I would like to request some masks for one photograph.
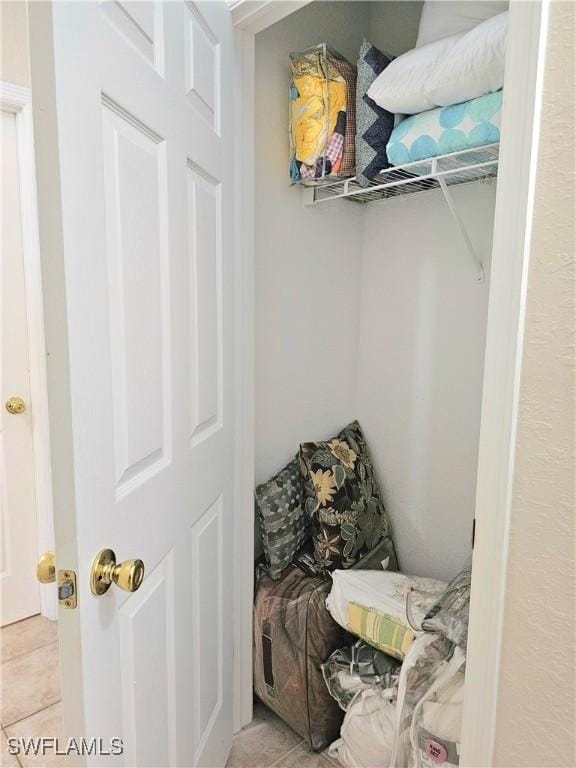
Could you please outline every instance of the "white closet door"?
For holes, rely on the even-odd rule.
[[[106,764],[133,766],[224,766],[232,735],[232,541],[233,404],[232,143],[232,25],[225,2],[174,2],[55,2],[52,9],[69,376],[73,466],[69,486],[76,531],[57,523],[57,568],[71,567],[61,559],[73,535],[78,555],[78,606],[75,620],[70,611],[60,610],[62,645],[81,653],[81,675],[73,679],[73,666],[63,659],[65,713],[82,706],[85,736],[123,739],[125,754],[106,758]],[[119,561],[141,557],[147,570],[140,589],[132,594],[113,584],[104,596],[93,596],[89,584],[92,559],[101,548],[113,549]],[[57,440],[53,460],[57,484],[66,486],[65,457]],[[59,430],[58,414],[51,412],[51,430]]]

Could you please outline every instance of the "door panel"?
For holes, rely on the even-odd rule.
[[[192,405],[192,426],[191,433],[193,443],[204,439],[221,426],[221,401],[222,395],[221,366],[221,332],[222,328],[221,305],[221,191],[217,181],[188,161],[188,211],[190,262],[190,305],[195,308],[191,315]]]
[[[220,496],[191,529],[194,594],[194,621],[193,652],[195,671],[195,678],[197,682],[195,708],[197,713],[195,741],[198,759],[218,720],[223,705],[223,672],[224,668],[223,649],[223,633],[224,629],[222,579],[224,541],[222,536],[223,526],[223,500]]]
[[[216,37],[197,7],[192,2],[186,2],[187,13],[186,18],[186,58],[185,62],[186,70],[186,90],[190,101],[210,126],[219,131],[220,105],[219,77],[220,63],[220,53],[219,44]]]
[[[165,142],[132,116],[105,106],[103,110],[103,137],[107,224],[111,355],[113,390],[114,443],[116,462],[117,496],[121,496],[167,465],[169,461],[171,403],[168,390],[170,378],[170,347],[168,269],[166,175]]]
[[[102,10],[110,22],[141,55],[147,60],[161,73],[163,69],[162,44],[162,2],[141,2],[137,1],[121,2],[117,0],[105,0],[102,4]]]
[[[232,178],[233,160],[232,25],[225,2],[90,3],[58,2],[51,7],[63,244],[60,255],[65,276],[73,473],[54,450],[55,489],[73,484],[79,595],[77,620],[82,664],[81,680],[65,679],[64,690],[75,690],[83,706],[85,736],[122,737],[126,754],[106,759],[106,765],[224,766],[232,735],[232,657],[231,552],[233,468],[233,259]],[[114,585],[99,599],[90,594],[89,579],[91,560],[102,547],[112,547],[119,561],[137,556],[145,562],[146,574],[140,590],[130,595]],[[70,552],[70,530],[57,525],[57,568],[73,566],[58,560],[59,550]],[[50,334],[61,332],[47,317]],[[41,12],[31,8],[31,27]],[[33,60],[33,80],[41,60]]]
[[[129,600],[125,602],[119,612],[120,643],[122,678],[122,703],[126,727],[126,739],[129,750],[126,755],[126,764],[137,766],[168,766],[176,763],[177,750],[174,729],[176,662],[174,650],[174,581],[172,563],[173,555],[171,551],[145,580],[140,590]]]

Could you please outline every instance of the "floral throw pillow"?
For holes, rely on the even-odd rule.
[[[359,423],[355,421],[341,431],[338,436],[328,441],[304,443],[300,447],[300,467],[304,479],[305,509],[311,525],[317,563],[324,569],[349,568],[377,545],[382,538],[390,534],[390,523],[382,501],[367,447]]]

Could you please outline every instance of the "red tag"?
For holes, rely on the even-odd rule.
[[[426,739],[424,742],[424,751],[434,764],[441,764],[447,761],[448,754],[446,748],[440,743],[431,739]]]

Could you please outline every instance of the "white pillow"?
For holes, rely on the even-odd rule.
[[[413,49],[393,60],[371,85],[367,95],[383,108],[393,113],[414,114],[442,106],[446,106],[467,101],[503,88],[508,11],[483,22],[467,33],[446,38],[422,47]]]
[[[508,2],[497,2],[481,0],[425,0],[422,10],[416,47],[421,47],[445,37],[468,32],[480,23],[491,17],[508,10]]]

